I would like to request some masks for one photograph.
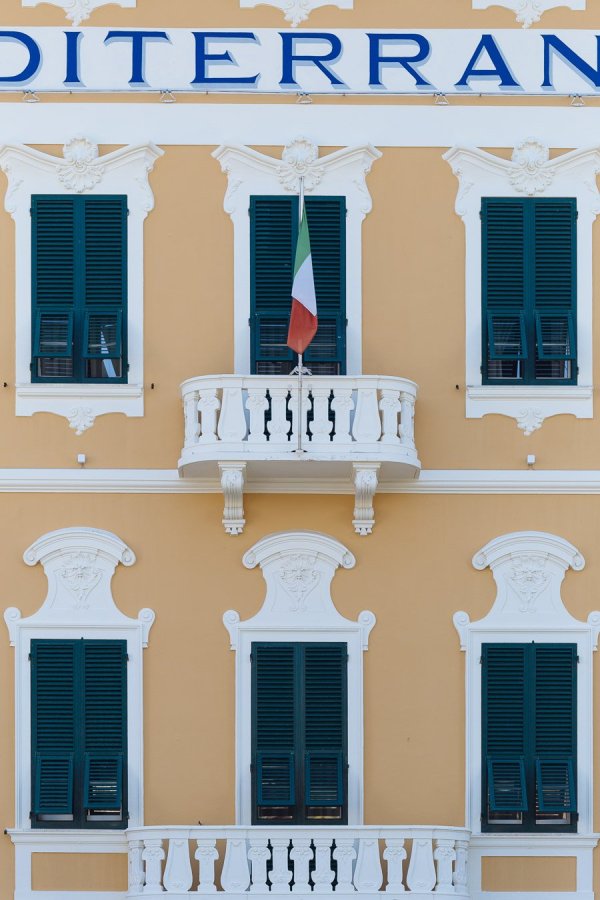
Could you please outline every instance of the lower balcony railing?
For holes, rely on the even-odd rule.
[[[261,827],[148,827],[128,830],[129,862],[129,897],[158,896],[164,892],[182,896],[223,892],[229,894],[322,894],[335,893],[339,896],[356,893],[374,895],[410,892],[415,900],[434,894],[439,897],[468,897],[468,854],[470,833],[464,829],[443,827]]]

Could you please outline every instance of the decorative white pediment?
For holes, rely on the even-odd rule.
[[[15,645],[17,629],[25,626],[36,629],[48,627],[75,628],[116,628],[131,627],[142,630],[142,646],[147,646],[149,632],[155,617],[151,609],[142,609],[135,620],[127,616],[118,609],[112,596],[111,583],[116,567],[119,563],[127,567],[135,564],[135,556],[132,550],[112,533],[90,528],[69,528],[48,533],[39,539],[26,550],[23,559],[31,567],[41,562],[48,581],[48,592],[40,609],[30,617],[23,619],[19,610],[13,607],[6,610],[4,616],[9,631],[11,644]]]
[[[591,418],[593,414],[592,313],[592,251],[591,228],[600,210],[600,198],[596,178],[600,170],[600,148],[577,149],[552,158],[548,145],[534,137],[529,137],[517,144],[510,159],[494,155],[478,148],[454,147],[444,155],[459,183],[455,211],[464,221],[466,232],[466,418],[480,418],[491,413],[511,417],[525,436],[529,436],[541,427],[545,419],[554,415],[567,414],[580,418]],[[574,197],[577,202],[577,319],[578,385],[483,385],[481,370],[481,205],[483,197]]]
[[[275,7],[284,12],[286,20],[291,23],[292,27],[296,27],[307,19],[312,11],[318,8],[329,6],[334,6],[343,10],[352,10],[354,5],[354,0],[240,0],[240,4],[241,8],[252,8],[262,5],[267,5]]]
[[[136,8],[136,0],[22,0],[22,7],[35,7],[43,3],[46,3],[61,8],[65,11],[67,19],[75,26],[79,26],[84,21],[89,18],[92,12],[97,8],[111,4],[119,6],[123,8]]]
[[[549,10],[561,7],[579,11],[586,9],[586,0],[473,0],[473,9],[482,10],[494,6],[504,7],[515,12],[517,22],[521,24],[523,28],[527,28],[541,19],[542,15]]]

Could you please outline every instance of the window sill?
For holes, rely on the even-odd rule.
[[[64,416],[69,422],[70,426],[78,436],[93,426],[97,416],[112,413],[119,413],[131,417],[140,417],[144,415],[143,386],[139,384],[30,384],[16,384],[16,416],[30,416],[42,412]]]
[[[43,852],[70,853],[86,852],[105,853],[113,853],[126,852],[128,847],[127,839],[124,829],[119,831],[83,829],[8,829],[7,833],[14,845],[26,845],[32,852],[36,852],[35,847],[39,846],[43,848]]]
[[[467,386],[466,405],[466,418],[480,418],[491,414],[502,415],[514,418],[519,428],[527,437],[540,428],[546,418],[557,415],[572,415],[578,418],[593,418],[593,387],[586,385],[551,385],[545,386],[499,385]]]
[[[544,855],[549,855],[547,851],[552,850],[551,855],[570,855],[577,851],[585,849],[594,849],[598,844],[600,835],[593,833],[584,834],[570,833],[561,833],[545,834],[537,832],[532,832],[520,834],[495,832],[497,833],[487,833],[471,834],[471,848],[486,851],[483,855],[487,855],[489,851],[493,851],[492,855],[502,855],[513,856],[515,850],[521,851],[532,850],[531,855],[537,855],[538,851],[545,851]],[[521,852],[515,855],[528,855]]]

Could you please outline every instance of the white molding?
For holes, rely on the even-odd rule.
[[[312,195],[340,195],[346,197],[347,212],[346,225],[346,269],[347,371],[349,375],[361,375],[362,368],[362,222],[373,206],[365,179],[374,163],[382,154],[369,144],[341,149],[320,158],[318,146],[307,138],[299,137],[284,146],[281,160],[271,157],[245,146],[223,144],[212,154],[229,180],[223,208],[231,216],[234,226],[234,365],[236,374],[248,374],[250,370],[250,342],[248,322],[250,311],[250,222],[248,214],[251,195],[290,195],[299,191],[300,177],[304,178],[305,192]]]
[[[542,426],[544,418],[562,414],[573,415],[578,418],[593,418],[592,319],[592,225],[600,210],[600,197],[595,178],[600,169],[600,151],[596,148],[571,151],[551,159],[548,146],[536,138],[527,138],[515,146],[511,161],[476,148],[454,147],[444,155],[459,183],[455,209],[464,222],[466,231],[466,416],[473,419],[493,414],[513,417],[526,437]],[[574,197],[577,201],[577,308],[578,384],[573,386],[536,386],[482,385],[481,362],[481,202],[483,197],[518,197],[540,195],[551,197]]]
[[[116,606],[111,589],[112,576],[118,563],[128,567],[136,563],[133,551],[117,537],[109,532],[83,527],[63,529],[45,534],[26,550],[23,559],[31,567],[41,562],[48,580],[48,593],[40,609],[25,619],[17,608],[9,607],[4,614],[11,645],[15,647],[15,673],[16,807],[15,811],[16,829],[25,832],[31,829],[29,815],[31,807],[30,672],[29,653],[32,639],[44,638],[69,639],[121,639],[127,641],[128,663],[128,804],[131,824],[143,824],[143,704],[142,651],[147,644],[155,613],[149,609],[141,609],[136,620],[125,615]],[[60,840],[56,831],[50,839],[43,830],[34,829],[35,839],[47,843]],[[61,832],[59,837],[67,842],[69,833]]]
[[[286,21],[290,22],[292,27],[296,27],[308,19],[311,12],[315,9],[327,6],[334,6],[343,10],[352,10],[354,5],[354,0],[240,0],[240,8],[254,8],[261,5],[267,5],[275,7],[284,12]]]
[[[574,11],[581,11],[586,9],[586,0],[473,0],[473,9],[482,10],[494,6],[504,7],[515,12],[517,22],[526,28],[539,21],[546,11],[561,7],[570,9]]]
[[[31,8],[39,5],[45,3],[62,8],[65,12],[67,19],[76,27],[89,18],[92,12],[96,9],[110,4],[117,5],[123,8],[136,8],[136,0],[22,0],[22,6]]]
[[[14,218],[16,229],[16,372],[15,376],[16,416],[30,416],[41,411],[64,416],[77,435],[91,427],[98,415],[117,413],[138,417],[143,415],[143,222],[155,203],[148,179],[155,162],[164,152],[151,143],[125,147],[100,157],[97,144],[87,138],[77,137],[65,144],[61,158],[21,145],[5,145],[0,148],[0,166],[9,180],[4,209]],[[36,193],[71,194],[126,194],[128,199],[128,344],[129,384],[93,384],[40,384],[31,382],[31,196]]]
[[[368,647],[369,634],[376,621],[374,613],[362,611],[356,622],[345,618],[335,609],[330,592],[330,585],[338,566],[349,570],[355,566],[355,558],[347,548],[334,539],[320,533],[299,531],[269,535],[253,546],[243,557],[244,567],[251,569],[260,566],[267,585],[267,593],[262,607],[256,615],[242,622],[237,611],[229,610],[224,614],[223,621],[229,633],[232,650],[236,650],[236,824],[249,825],[251,821],[251,790],[250,775],[251,753],[251,646],[253,641],[340,641],[348,644],[348,825],[361,825],[363,820],[363,653]]]

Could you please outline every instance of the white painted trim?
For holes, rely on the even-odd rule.
[[[78,435],[92,426],[98,414],[117,413],[138,417],[143,415],[143,223],[155,203],[149,183],[149,174],[163,151],[150,142],[140,146],[129,146],[99,157],[97,144],[85,138],[75,138],[64,145],[62,159],[22,145],[0,147],[0,167],[9,179],[4,206],[16,222],[16,375],[16,416],[30,416],[38,412],[49,412],[66,417],[71,427]],[[31,196],[36,193],[64,195],[81,194],[126,194],[128,199],[128,345],[129,383],[116,385],[37,384],[31,382]]]
[[[593,418],[592,316],[592,263],[592,226],[600,209],[600,196],[596,183],[596,175],[600,169],[600,149],[575,150],[550,159],[549,148],[536,138],[528,138],[517,144],[510,161],[475,148],[455,147],[443,155],[459,182],[455,210],[464,221],[466,233],[466,418],[479,418],[491,414],[513,417],[526,437],[541,427],[545,418],[561,414],[569,414],[581,418]],[[482,385],[481,361],[481,203],[483,197],[575,197],[577,202],[577,306],[578,384],[574,386],[537,386]]]
[[[253,641],[306,642],[346,642],[348,647],[348,825],[362,825],[364,808],[363,785],[364,732],[363,725],[363,653],[368,647],[369,634],[376,621],[373,613],[364,610],[355,622],[345,618],[334,607],[330,592],[330,585],[338,566],[351,570],[355,564],[355,559],[348,549],[333,538],[314,532],[291,532],[270,535],[255,544],[242,558],[248,570],[260,565],[267,587],[267,593],[261,610],[249,620],[241,621],[238,613],[230,609],[224,614],[223,621],[229,633],[232,649],[236,651],[236,825],[250,825],[252,816],[250,771],[251,761],[251,647]]]
[[[504,7],[515,12],[517,22],[526,28],[539,21],[545,12],[551,9],[562,7],[577,11],[586,10],[586,0],[473,0],[473,9],[482,10],[494,6]]]
[[[136,0],[22,0],[22,7],[35,7],[43,3],[45,3],[59,7],[65,11],[66,17],[76,27],[89,18],[93,10],[109,4],[117,5],[123,8],[136,8]]]
[[[128,803],[131,823],[143,824],[143,648],[147,646],[149,633],[155,617],[151,609],[142,609],[136,619],[125,616],[116,606],[111,591],[111,579],[118,563],[131,567],[135,562],[134,552],[113,534],[95,529],[79,527],[50,532],[39,539],[24,552],[24,562],[31,567],[41,562],[48,580],[48,595],[39,610],[27,618],[22,618],[20,611],[13,607],[6,609],[4,615],[11,643],[15,648],[15,777],[16,799],[15,819],[17,832],[31,832],[32,840],[50,844],[70,844],[70,833],[31,829],[29,814],[31,809],[30,654],[31,640],[39,638],[74,639],[118,639],[127,641],[128,663]],[[114,839],[114,834],[101,835],[88,831],[90,842],[106,843]]]
[[[344,10],[353,10],[354,0],[240,0],[240,8],[254,8],[261,5],[266,5],[275,7],[284,12],[286,21],[290,22],[292,27],[296,27],[307,20],[314,9],[321,8],[327,6],[334,6]]]
[[[228,177],[228,188],[224,203],[225,211],[231,216],[234,226],[234,365],[236,374],[248,374],[250,370],[250,334],[248,322],[250,314],[250,221],[248,213],[251,195],[289,195],[298,193],[301,176],[307,195],[345,195],[347,208],[346,229],[346,267],[347,371],[349,375],[361,375],[362,369],[362,222],[373,206],[365,179],[374,163],[382,154],[369,144],[348,148],[320,157],[318,147],[312,141],[300,137],[285,145],[281,161],[244,146],[221,145],[213,154]]]

